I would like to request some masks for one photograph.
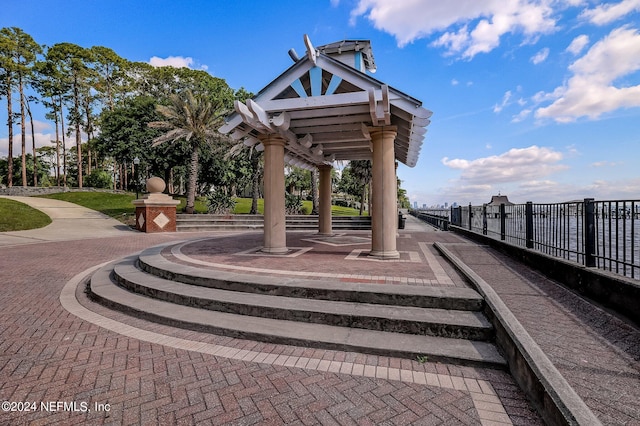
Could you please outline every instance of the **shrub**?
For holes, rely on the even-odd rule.
[[[293,215],[303,214],[303,207],[302,198],[293,194],[287,193],[285,195],[285,208],[286,214]]]
[[[90,187],[97,188],[108,189],[112,187],[113,183],[112,178],[110,173],[104,170],[94,169],[89,176],[85,177],[85,185]]]
[[[235,199],[226,193],[223,188],[215,188],[212,192],[207,195],[207,204],[209,213],[216,214],[228,214],[234,210],[236,202]]]

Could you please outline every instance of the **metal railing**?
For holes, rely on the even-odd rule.
[[[584,265],[610,271],[631,278],[640,279],[640,200],[628,200],[596,201],[591,199],[563,203],[533,203],[506,205],[463,206],[452,208],[446,216],[451,224],[516,245],[533,249],[549,255],[573,261]],[[432,214],[431,211],[420,211],[419,214]],[[441,210],[437,215],[445,217]]]
[[[448,231],[449,227],[450,219],[449,215],[450,209],[444,209],[442,210],[432,210],[426,211],[410,210],[409,213],[414,216],[423,221],[439,229],[443,230]]]

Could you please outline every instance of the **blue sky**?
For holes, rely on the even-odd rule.
[[[413,168],[400,166],[398,173],[412,201],[422,204],[481,204],[500,191],[515,202],[556,202],[592,197],[598,199],[640,199],[640,0],[593,1],[585,0],[345,0],[281,1],[51,0],[1,0],[0,27],[18,26],[42,45],[68,41],[85,47],[100,45],[109,47],[128,60],[204,69],[213,75],[225,79],[231,87],[257,92],[291,65],[287,52],[291,47],[304,54],[303,33],[317,46],[345,39],[370,39],[378,70],[375,77],[422,101],[424,107],[434,112],[417,165]],[[53,127],[37,114],[34,120],[41,145],[52,139]],[[7,156],[7,126],[0,126],[0,155]],[[6,123],[6,106],[0,108],[0,123]]]

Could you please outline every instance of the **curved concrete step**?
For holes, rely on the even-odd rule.
[[[89,293],[92,298],[108,306],[143,318],[173,326],[231,336],[281,344],[302,345],[309,347],[316,347],[414,359],[418,356],[426,356],[429,361],[434,361],[497,368],[506,368],[506,362],[491,343],[439,337],[414,335],[300,322],[240,315],[182,306],[129,292],[115,284],[111,279],[112,266],[102,268],[95,273],[91,280]]]
[[[344,282],[328,279],[318,280],[295,278],[284,276],[279,277],[244,274],[221,269],[210,269],[175,263],[162,256],[161,252],[172,245],[154,247],[144,250],[138,257],[139,267],[145,272],[169,280],[200,286],[219,289],[290,297],[390,305],[457,310],[479,311],[483,309],[484,302],[480,294],[471,288],[418,286],[381,284],[376,285]]]
[[[177,214],[177,230],[190,232],[197,231],[235,230],[248,229],[262,229],[264,219],[262,215],[219,215],[199,214],[195,215],[181,214]],[[332,219],[332,228],[336,230],[371,230],[371,218],[367,216],[334,216]],[[315,230],[318,226],[318,215],[287,215],[286,220],[286,228],[293,230]]]
[[[241,225],[225,224],[203,223],[201,224],[186,224],[188,225],[177,224],[176,230],[179,232],[204,232],[227,231],[254,230],[263,230],[263,224],[257,225]]]
[[[114,279],[124,288],[135,293],[176,304],[204,309],[250,316],[305,322],[392,332],[446,337],[475,340],[488,340],[493,338],[493,328],[480,312],[372,304],[365,303],[290,297],[232,291],[191,285],[168,280],[147,274],[136,267],[136,258],[129,258],[115,264],[113,268]]]

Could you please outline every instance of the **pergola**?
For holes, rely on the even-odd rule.
[[[287,254],[285,218],[285,163],[308,169],[318,168],[320,200],[319,209],[319,235],[331,235],[331,169],[335,160],[372,159],[372,239],[370,255],[384,259],[394,259],[399,257],[396,247],[397,197],[396,160],[412,167],[416,164],[431,112],[421,106],[421,102],[371,77],[366,71],[375,72],[375,65],[369,40],[346,40],[315,48],[305,34],[306,55],[300,59],[292,49],[289,53],[295,63],[246,103],[235,101],[235,112],[229,116],[219,131],[235,140],[244,139],[245,144],[264,151],[264,237],[263,252],[275,254]]]

